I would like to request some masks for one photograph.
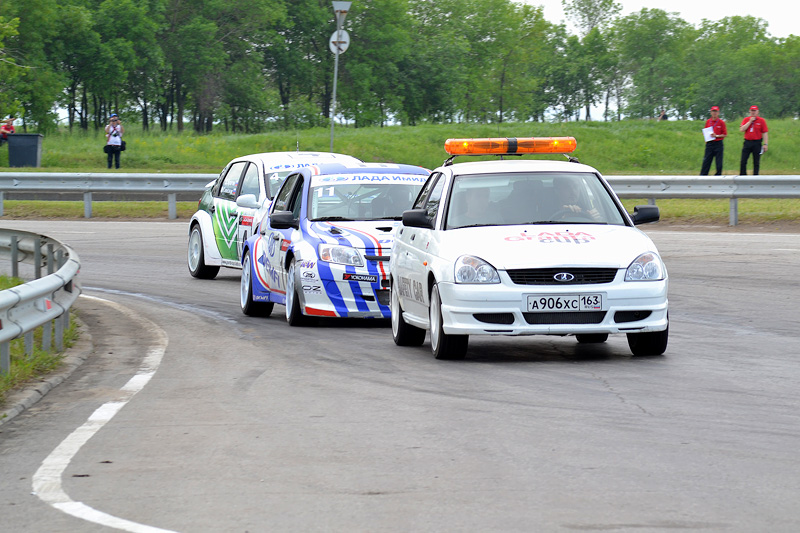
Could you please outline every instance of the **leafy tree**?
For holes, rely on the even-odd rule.
[[[580,30],[583,37],[587,36],[593,29],[601,29],[609,24],[621,11],[621,5],[611,0],[562,0],[562,5],[566,14],[576,25]]]
[[[19,23],[19,19],[6,20],[0,15],[0,114],[5,115],[14,115],[19,111],[20,103],[13,93],[12,86],[13,81],[21,74],[21,68],[16,62],[13,57],[8,54],[4,48],[4,40],[9,37],[13,37],[17,35],[17,27]]]

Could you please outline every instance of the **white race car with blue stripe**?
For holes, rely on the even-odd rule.
[[[245,242],[242,253],[241,306],[246,315],[269,316],[275,303],[286,305],[286,318],[291,325],[299,325],[309,316],[330,317],[389,318],[388,264],[394,237],[403,212],[410,207],[429,174],[428,170],[411,165],[368,163],[341,164],[331,163],[304,168],[288,176],[256,233]]]

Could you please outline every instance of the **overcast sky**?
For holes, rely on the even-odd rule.
[[[684,20],[696,26],[705,18],[716,21],[728,16],[753,16],[767,20],[769,33],[775,37],[787,37],[791,34],[798,35],[800,31],[797,20],[796,4],[791,0],[766,1],[750,0],[671,0],[667,1],[655,0],[616,0],[622,7],[621,15],[627,15],[646,7],[650,9],[656,8],[669,12],[676,12]],[[554,23],[565,22],[573,33],[577,33],[572,25],[567,21],[563,11],[561,0],[520,0],[532,5],[543,6],[545,19]]]

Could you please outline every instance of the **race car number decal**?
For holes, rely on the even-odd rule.
[[[584,244],[596,240],[594,236],[585,232],[574,232],[567,231],[565,232],[542,232],[534,236],[530,235],[525,232],[504,238],[506,241],[513,242],[538,240],[538,242],[547,244],[551,243],[572,244]]]

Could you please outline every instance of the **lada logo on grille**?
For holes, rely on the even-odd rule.
[[[566,272],[558,272],[560,273],[556,273],[553,277],[556,281],[563,282],[568,282],[572,281],[576,278],[573,274]]]

